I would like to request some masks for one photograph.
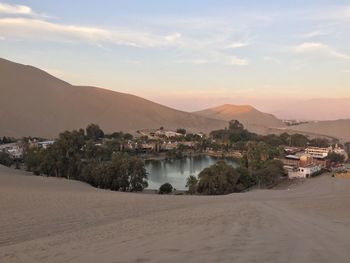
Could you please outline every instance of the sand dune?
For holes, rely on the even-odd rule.
[[[346,142],[350,142],[350,119],[344,119],[346,120],[324,121],[312,122],[296,126],[292,126],[291,129],[298,131],[309,132],[316,132],[319,134],[330,136],[341,139],[342,141]]]
[[[123,131],[133,132],[142,129],[158,128],[162,126],[170,129],[183,128],[193,132],[209,132],[214,129],[226,127],[226,122],[207,118],[176,110],[135,96],[94,87],[87,87],[73,86],[52,76],[45,72],[36,68],[15,63],[0,58],[0,136],[36,136],[49,138],[56,137],[61,131],[84,128],[90,123],[98,123],[106,132]]]
[[[268,129],[274,127],[285,127],[285,124],[280,120],[271,114],[261,112],[251,106],[247,105],[236,105],[226,104],[217,107],[195,112],[194,113],[198,115],[210,118],[223,120],[228,121],[235,119],[243,123],[245,127],[251,131],[258,133],[267,133]]]
[[[202,262],[348,262],[350,242],[350,180],[333,178],[326,176],[313,179],[291,190],[254,191],[250,193],[211,197],[189,196],[167,196],[121,193],[95,189],[83,183],[54,178],[36,177],[0,166],[0,262]]]
[[[344,98],[347,94],[342,93],[336,95],[343,97],[342,98],[332,98],[312,99],[298,100],[294,99],[273,101],[273,102],[267,104],[261,105],[264,109],[268,111],[273,113],[280,118],[287,119],[312,120],[327,120],[350,119],[350,106],[349,108],[350,100],[349,96]]]

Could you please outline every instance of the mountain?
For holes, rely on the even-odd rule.
[[[325,121],[320,121],[310,122],[308,123],[295,126],[291,126],[291,129],[296,131],[309,132],[315,132],[318,134],[325,135],[333,137],[338,138],[344,142],[350,142],[350,119],[343,119],[345,120]]]
[[[47,138],[56,137],[61,131],[84,128],[90,123],[98,123],[105,132],[123,131],[131,132],[143,129],[150,129],[162,126],[169,129],[184,128],[193,132],[208,132],[212,130],[222,128],[228,124],[224,121],[211,119],[180,111],[131,95],[94,87],[74,86],[34,67],[15,63],[0,58],[0,135],[20,137],[21,136],[35,136]]]
[[[225,104],[220,106],[213,108],[206,109],[201,111],[194,112],[194,114],[205,117],[209,118],[218,119],[226,121],[229,121],[234,119],[239,121],[249,130],[258,133],[267,133],[270,128],[284,128],[285,124],[280,120],[271,114],[261,112],[253,107],[248,105],[237,105]]]
[[[279,118],[286,119],[307,120],[322,121],[329,120],[350,119],[350,98],[333,98],[311,99],[304,100],[286,99],[282,99],[278,101],[275,100],[270,102],[263,101],[257,105],[263,109],[268,112],[272,113]]]

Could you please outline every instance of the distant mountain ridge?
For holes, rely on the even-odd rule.
[[[297,120],[320,121],[326,121],[344,119],[350,119],[350,98],[346,97],[344,98],[330,98],[308,99],[300,100],[294,99],[275,101],[269,104],[261,105],[263,109],[267,111],[272,113],[279,118],[286,119]]]
[[[136,96],[93,87],[74,86],[34,67],[16,63],[0,58],[0,136],[37,136],[47,138],[55,138],[61,131],[84,128],[90,123],[98,123],[106,132],[121,131],[130,132],[145,129],[159,128],[163,126],[169,129],[184,128],[193,132],[210,132],[211,130],[223,128],[228,124],[224,121],[206,118],[189,113],[173,109],[141,98]]]
[[[240,121],[245,127],[251,131],[259,133],[265,133],[271,128],[284,128],[286,125],[280,120],[274,116],[274,115],[262,112],[249,105],[237,105],[225,104],[220,106],[199,111],[193,112],[194,114],[205,117],[227,121],[229,121],[234,119]]]
[[[321,121],[311,122],[304,124],[293,126],[290,128],[296,131],[309,132],[313,132],[318,134],[325,135],[337,138],[341,140],[343,142],[350,142],[350,119],[340,119],[342,120]]]

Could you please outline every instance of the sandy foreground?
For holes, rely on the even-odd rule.
[[[167,196],[121,193],[95,189],[83,183],[54,178],[36,177],[21,171],[17,171],[0,166],[0,262],[135,262],[326,262],[350,262],[350,180],[324,176],[312,179],[289,190],[277,190],[255,191],[249,193],[207,197],[197,196]]]

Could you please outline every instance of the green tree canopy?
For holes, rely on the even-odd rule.
[[[209,195],[217,195],[233,193],[235,190],[236,184],[238,180],[239,175],[235,169],[230,165],[229,165],[224,161],[220,161],[215,164],[203,170],[198,176],[199,180],[198,185],[198,190],[197,188],[198,193]]]
[[[198,180],[196,176],[192,175],[191,175],[187,178],[186,187],[188,187],[188,193],[191,194],[195,194],[197,191],[198,184]]]
[[[173,186],[169,183],[165,183],[161,185],[158,192],[160,194],[168,194],[172,193],[173,189]]]
[[[89,124],[86,129],[86,136],[90,139],[96,140],[104,137],[104,132],[100,129],[99,125],[95,124],[91,123],[93,124]]]

